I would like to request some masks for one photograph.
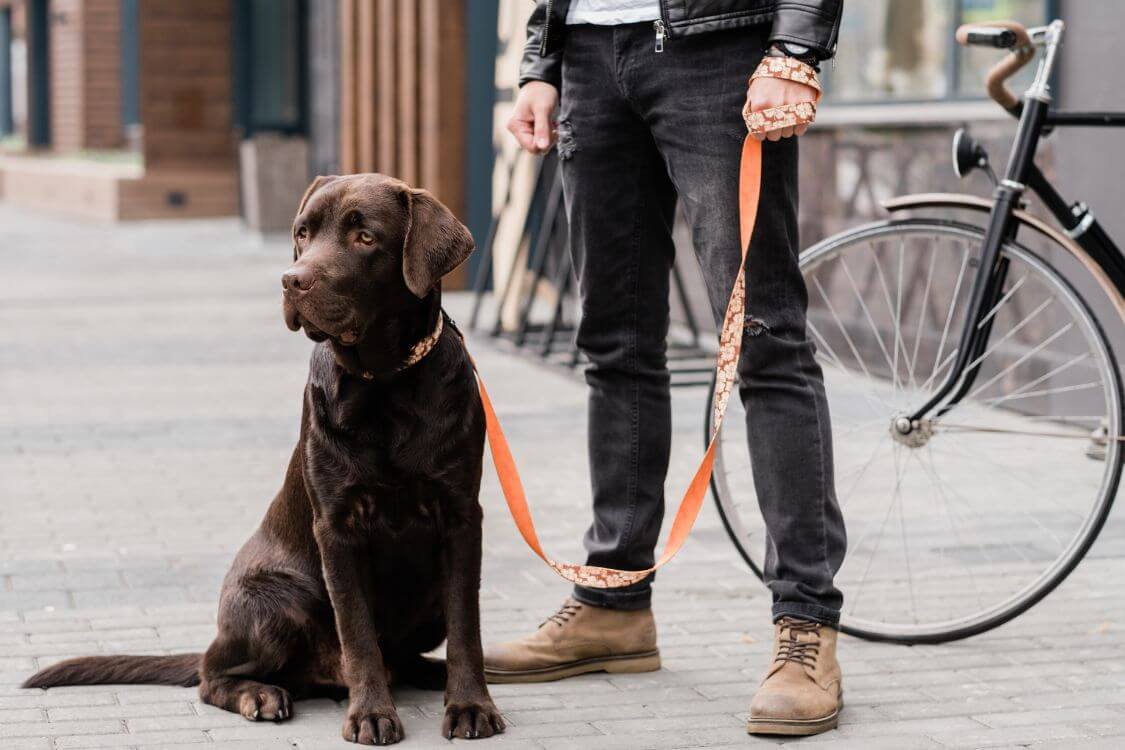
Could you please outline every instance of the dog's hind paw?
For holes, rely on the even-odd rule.
[[[264,685],[246,689],[239,698],[239,713],[245,718],[251,721],[267,720],[282,721],[291,718],[293,714],[292,701],[290,694],[285,689],[273,686]]]

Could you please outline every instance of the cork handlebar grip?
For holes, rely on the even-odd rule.
[[[1035,51],[1025,26],[1013,21],[997,21],[963,25],[956,30],[955,37],[960,44],[967,46],[975,45],[1010,48],[1011,52],[990,69],[985,79],[986,91],[991,98],[1005,108],[1010,110],[1018,107],[1019,99],[1006,85],[1006,81],[1012,77],[1034,57]],[[1002,34],[996,32],[1008,32]]]

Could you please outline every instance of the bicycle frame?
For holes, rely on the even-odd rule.
[[[1050,112],[1052,98],[1048,82],[1054,67],[1064,25],[1057,20],[1048,26],[1030,31],[1034,44],[1046,48],[1034,80],[1020,105],[1011,112],[1020,119],[1003,179],[996,186],[982,249],[980,265],[969,294],[969,305],[954,364],[931,398],[914,412],[896,421],[895,428],[906,434],[930,414],[940,417],[955,407],[970,390],[980,370],[980,359],[988,344],[993,318],[988,313],[999,303],[1007,276],[1008,262],[999,254],[1003,244],[1014,240],[1020,224],[1014,215],[1026,190],[1032,190],[1073,239],[1107,275],[1120,293],[1125,297],[1125,257],[1084,203],[1068,203],[1055,189],[1035,164],[1034,157],[1041,137],[1056,127],[1125,127],[1125,113],[1099,112]]]

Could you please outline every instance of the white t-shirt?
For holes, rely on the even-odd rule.
[[[567,24],[580,24],[615,25],[659,20],[660,16],[659,0],[573,0],[569,8],[566,19]]]

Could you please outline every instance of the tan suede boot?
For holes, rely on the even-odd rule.
[[[776,623],[773,656],[769,669],[751,703],[747,731],[752,734],[814,735],[836,727],[843,704],[842,675],[836,656],[837,631],[827,625],[785,616]]]
[[[543,622],[535,632],[521,639],[485,648],[484,656],[486,680],[491,683],[544,682],[591,672],[629,673],[654,671],[660,668],[660,659],[656,644],[656,629],[651,609],[637,610],[615,610],[584,604],[569,597],[559,611]]]

